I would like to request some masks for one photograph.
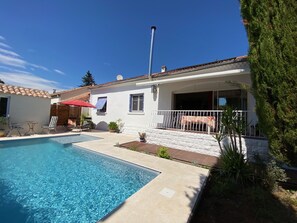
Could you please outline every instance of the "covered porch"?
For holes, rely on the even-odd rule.
[[[215,134],[224,131],[224,128],[221,121],[223,113],[223,110],[158,110],[152,112],[152,119],[151,126],[152,128],[187,132],[209,134]],[[243,132],[242,136],[247,137],[264,138],[264,136],[259,129],[257,122],[253,117],[256,117],[254,112],[250,112],[245,110],[234,110],[234,115],[236,119],[244,122],[246,127]]]
[[[231,107],[234,112],[234,118],[239,121],[243,122],[246,126],[243,132],[243,136],[248,137],[254,137],[261,138],[265,137],[261,133],[258,126],[258,120],[256,114],[253,110],[254,104],[254,99],[247,91],[239,89],[226,89],[220,90],[205,91],[195,92],[181,92],[177,91],[172,93],[171,105],[172,109],[168,110],[156,110],[152,112],[151,128],[163,129],[187,132],[194,132],[208,134],[215,134],[224,130],[222,123],[223,110],[227,107]]]

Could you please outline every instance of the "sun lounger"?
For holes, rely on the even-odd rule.
[[[52,116],[50,121],[49,125],[45,125],[41,128],[43,128],[43,130],[47,130],[47,131],[49,134],[51,130],[54,130],[56,132],[57,123],[58,119],[58,116]]]

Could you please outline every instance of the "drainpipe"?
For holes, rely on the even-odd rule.
[[[150,51],[149,66],[149,80],[152,80],[151,74],[152,72],[152,68],[153,54],[154,38],[156,28],[157,27],[153,26],[151,28],[152,33],[151,31],[151,40]]]

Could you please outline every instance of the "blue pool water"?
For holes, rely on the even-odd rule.
[[[75,147],[68,143],[62,144],[50,139],[38,139],[30,140],[23,140],[7,142],[0,142],[0,222],[28,222],[55,222],[60,223],[73,222],[88,223],[95,222],[102,218],[124,202],[125,200],[158,175],[158,173],[115,159]],[[64,139],[59,137],[59,140]]]

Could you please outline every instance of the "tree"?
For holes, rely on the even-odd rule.
[[[1,78],[0,80],[0,84],[5,84],[5,83]]]
[[[94,79],[91,73],[89,72],[91,71],[87,71],[87,72],[82,78],[82,80],[83,84],[79,86],[81,87],[86,86],[96,85],[94,84],[96,84]]]
[[[253,85],[256,101],[256,109],[259,120],[260,127],[267,137],[271,154],[278,159],[292,165],[297,166],[297,24],[297,0],[240,0],[241,4],[241,12],[247,33],[250,47],[248,56],[250,65]]]

